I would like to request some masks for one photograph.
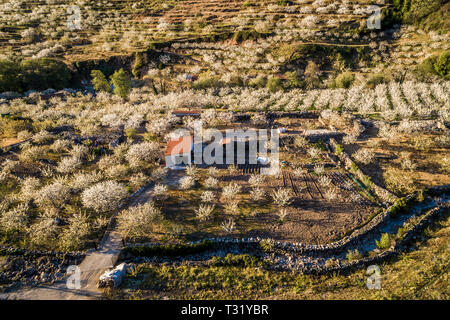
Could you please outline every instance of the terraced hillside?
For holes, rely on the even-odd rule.
[[[76,3],[56,0],[34,1],[15,0],[1,3],[0,8],[0,57],[11,59],[38,58],[46,57],[59,58],[69,63],[102,59],[106,61],[111,57],[128,56],[153,48],[157,48],[195,58],[186,64],[191,65],[195,60],[199,66],[196,71],[208,71],[230,77],[230,72],[243,72],[249,76],[279,74],[291,69],[304,70],[308,60],[314,60],[325,74],[347,69],[364,73],[378,70],[380,66],[400,70],[406,66],[416,65],[449,48],[448,35],[444,32],[424,31],[412,26],[401,28],[388,19],[393,6],[383,0],[376,2],[382,12],[382,29],[369,29],[366,24],[375,11],[370,7],[374,1],[340,1],[318,0],[281,1],[205,0],[183,1],[179,0],[149,1],[80,1]],[[189,70],[185,63],[173,66],[177,71]]]
[[[344,1],[340,2],[323,0],[283,1],[202,0],[190,1],[173,0],[155,1],[80,1],[74,4],[68,1],[28,1],[19,0],[5,2],[0,6],[2,27],[0,35],[3,53],[13,50],[17,55],[30,56],[65,55],[103,53],[107,55],[113,53],[125,53],[133,50],[146,48],[150,42],[157,42],[178,39],[205,37],[213,35],[245,30],[255,30],[260,33],[275,33],[282,37],[309,33],[322,40],[331,40],[339,38],[358,40],[357,30],[366,24],[367,17],[374,12],[367,9],[371,1]],[[380,3],[381,8],[385,7]]]

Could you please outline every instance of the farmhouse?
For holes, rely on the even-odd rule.
[[[170,140],[166,147],[165,156],[166,167],[169,168],[174,169],[194,163],[194,159],[202,159],[205,161],[203,153],[205,151],[210,152],[210,156],[214,157],[218,156],[223,157],[221,161],[215,162],[215,164],[230,164],[230,162],[236,164],[256,164],[258,151],[258,144],[256,143],[252,149],[252,147],[248,138],[239,138],[235,137],[222,139],[218,144],[222,146],[220,149],[220,155],[215,153],[216,149],[207,150],[206,143],[200,143],[199,148],[194,147],[194,140],[193,136],[184,136],[182,137]],[[200,164],[202,165],[212,165],[207,161]],[[243,142],[239,147],[239,141]]]
[[[178,166],[186,165],[190,164],[192,160],[193,142],[193,136],[184,136],[177,139],[170,140],[166,148],[165,153],[165,160],[167,168],[174,168]]]

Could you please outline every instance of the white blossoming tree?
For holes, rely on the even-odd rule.
[[[121,184],[115,181],[106,181],[98,183],[82,192],[81,197],[83,205],[87,208],[91,208],[98,212],[105,212],[115,210],[119,208],[123,201],[128,195],[126,188]]]
[[[155,225],[162,220],[162,215],[160,209],[152,202],[147,202],[147,203],[134,206],[122,211],[119,215],[117,220],[118,224],[118,229],[121,234],[124,238],[136,238],[145,237],[151,234]]]

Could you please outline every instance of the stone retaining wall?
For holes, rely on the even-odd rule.
[[[31,257],[35,258],[44,256],[57,257],[64,257],[67,259],[82,260],[85,256],[85,252],[63,252],[57,251],[35,250],[30,250],[0,245],[0,252],[6,255],[24,256]]]
[[[316,265],[313,267],[303,269],[299,271],[306,274],[327,274],[335,272],[345,273],[346,272],[352,272],[358,269],[372,265],[384,262],[398,255],[410,244],[415,241],[418,235],[443,213],[448,212],[450,208],[448,204],[442,204],[430,210],[427,214],[425,214],[422,218],[415,226],[405,233],[403,237],[387,250],[377,255],[356,260],[342,263],[338,266],[328,267],[324,265]],[[279,267],[274,269],[285,269]]]
[[[414,242],[418,235],[435,220],[444,213],[448,212],[450,205],[447,203],[443,203],[430,210],[421,217],[420,221],[407,231],[399,241],[398,239],[392,247],[372,257],[367,257],[353,261],[338,260],[331,266],[327,266],[322,259],[322,263],[313,262],[307,264],[295,262],[294,264],[282,263],[273,256],[269,254],[265,255],[265,258],[274,263],[267,268],[274,270],[294,271],[306,274],[329,274],[335,272],[345,273],[354,271],[361,268],[384,262],[394,257],[403,251],[410,243]],[[181,263],[181,261],[197,264],[210,258],[215,255],[223,255],[227,253],[248,254],[260,252],[259,242],[264,239],[255,239],[248,239],[209,239],[216,242],[216,247],[213,251],[206,253],[193,255],[186,259],[180,258],[140,258],[124,257],[125,260],[138,263],[151,261],[156,262]],[[288,252],[287,257],[287,261],[293,261],[289,254],[295,257],[308,257],[308,251],[300,252],[294,249],[296,245],[284,247],[282,251]],[[130,246],[156,246],[160,244],[136,244]],[[278,248],[280,243],[275,241],[274,243]],[[329,255],[333,252],[328,251]]]
[[[220,246],[224,244],[230,244],[251,245],[258,244],[262,241],[271,241],[276,248],[289,251],[298,254],[313,254],[336,253],[344,251],[349,246],[360,240],[364,236],[386,222],[391,218],[391,213],[394,209],[396,205],[391,205],[391,206],[376,216],[361,228],[356,230],[350,235],[330,244],[314,245],[292,242],[279,241],[270,239],[265,239],[257,237],[253,238],[241,238],[243,239],[222,237],[223,238],[209,238],[189,243],[194,244],[199,243],[204,240],[209,240],[215,242]],[[443,193],[450,191],[450,185],[447,185],[429,189],[436,192]],[[140,244],[129,244],[129,246],[158,246],[158,243],[142,243]],[[404,198],[406,202],[414,198],[416,195],[414,194]]]

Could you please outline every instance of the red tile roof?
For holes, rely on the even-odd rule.
[[[174,139],[170,140],[168,144],[165,152],[165,156],[172,155],[177,155],[187,153],[191,151],[192,150],[193,138],[192,136],[183,136],[178,139]]]

